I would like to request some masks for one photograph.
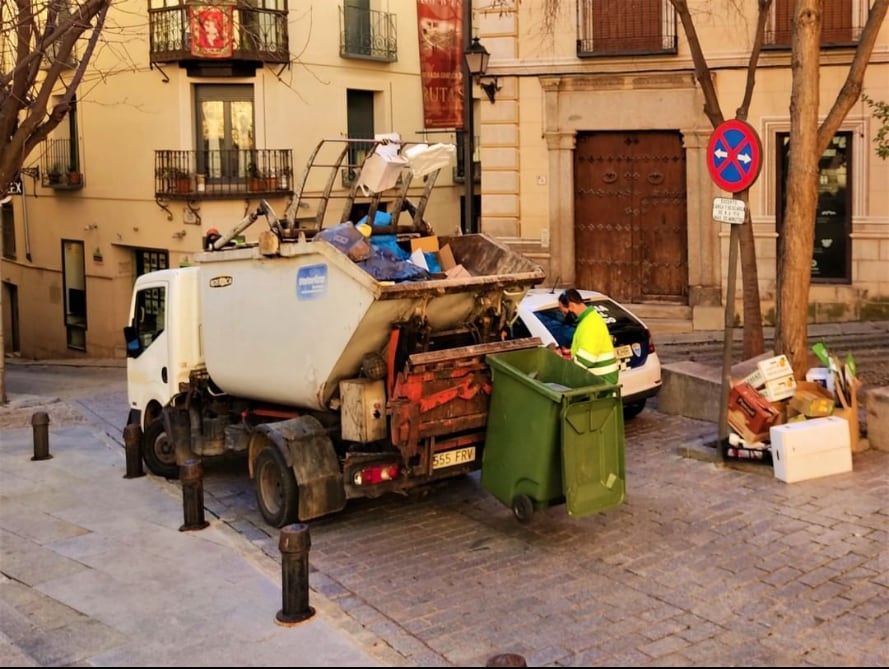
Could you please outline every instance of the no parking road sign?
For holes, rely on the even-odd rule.
[[[735,193],[746,189],[755,181],[760,171],[762,162],[762,150],[760,140],[754,129],[744,121],[733,119],[720,124],[711,136],[708,147],[707,162],[711,176],[717,186],[729,192]]]

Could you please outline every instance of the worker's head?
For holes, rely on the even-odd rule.
[[[559,308],[562,313],[566,315],[570,313],[578,317],[587,307],[578,291],[574,288],[570,288],[561,293],[558,298]]]

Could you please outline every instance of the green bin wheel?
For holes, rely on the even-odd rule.
[[[514,497],[512,504],[512,508],[514,515],[519,522],[528,523],[531,519],[534,512],[534,508],[532,500],[527,495],[519,494]]]

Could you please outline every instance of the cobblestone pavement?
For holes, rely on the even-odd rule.
[[[626,426],[627,499],[620,507],[584,518],[570,518],[562,504],[538,511],[528,525],[518,524],[510,510],[481,488],[477,473],[445,483],[422,494],[350,502],[344,513],[311,522],[310,584],[371,635],[384,640],[407,666],[477,666],[496,653],[522,654],[529,666],[887,666],[889,655],[889,454],[872,450],[854,454],[854,472],[791,484],[775,479],[768,463],[727,466],[681,456],[681,447],[714,439],[715,424],[658,413],[655,402]],[[278,532],[266,526],[259,515],[242,459],[205,464],[204,492],[207,511],[228,523],[279,563]],[[105,392],[93,392],[66,403],[80,419],[101,424],[118,440],[124,415],[118,369]],[[156,478],[157,485],[179,485]]]

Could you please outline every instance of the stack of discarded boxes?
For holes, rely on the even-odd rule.
[[[828,353],[823,344],[816,344],[812,351],[825,366],[809,369],[805,381],[796,381],[787,357],[780,355],[759,361],[754,372],[734,383],[729,393],[727,421],[734,434],[729,435],[728,457],[772,461],[776,478],[789,483],[852,470],[852,451],[856,450],[859,439],[859,428],[857,395],[860,385],[852,357],[848,356],[844,364]]]

